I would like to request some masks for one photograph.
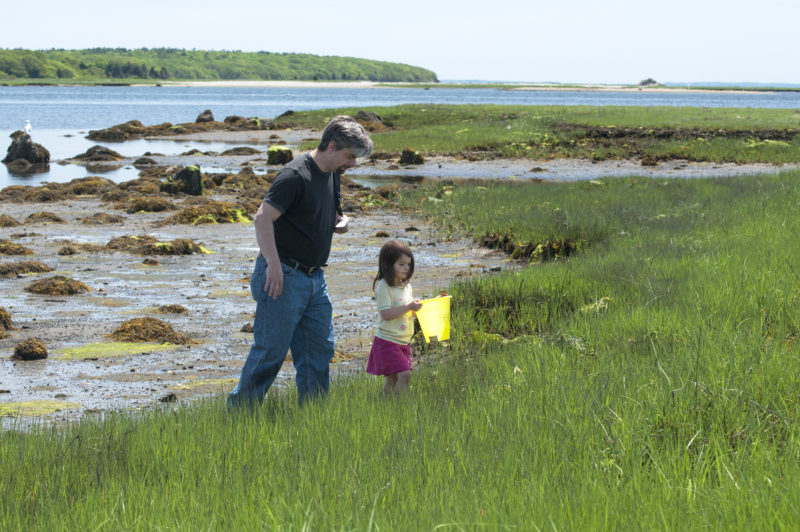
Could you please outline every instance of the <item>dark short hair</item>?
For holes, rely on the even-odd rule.
[[[382,247],[379,254],[379,270],[373,282],[373,291],[376,285],[381,279],[385,279],[390,286],[396,286],[394,270],[394,264],[399,260],[402,255],[406,255],[410,258],[409,273],[406,281],[410,280],[414,272],[414,257],[412,251],[408,246],[397,240],[392,240],[385,243]]]
[[[339,115],[330,120],[324,130],[318,146],[319,150],[323,151],[327,149],[330,142],[333,142],[337,150],[350,149],[356,157],[366,157],[371,154],[373,147],[373,143],[364,127],[352,117],[345,115]]]

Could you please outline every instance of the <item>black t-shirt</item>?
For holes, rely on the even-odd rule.
[[[279,256],[283,259],[289,258],[308,266],[321,266],[325,264],[329,255],[339,202],[339,176],[333,172],[323,173],[309,153],[288,163],[277,175],[264,200],[283,213],[274,223],[276,245]]]

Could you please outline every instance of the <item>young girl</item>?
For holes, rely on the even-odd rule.
[[[411,286],[409,282],[414,272],[414,257],[409,247],[396,240],[388,241],[381,249],[379,256],[379,271],[373,283],[379,317],[379,322],[368,360],[366,371],[371,374],[385,376],[383,390],[385,394],[405,390],[409,387],[411,372],[411,354],[410,341],[414,332],[413,313],[421,308],[422,304],[413,298]]]

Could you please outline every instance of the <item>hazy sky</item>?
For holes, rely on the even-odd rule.
[[[555,0],[435,1],[406,0],[398,2],[339,0],[223,1],[191,0],[81,1],[29,0],[6,7],[0,22],[0,48],[69,49],[96,47],[164,47],[224,50],[291,52],[348,56],[404,63],[431,69],[442,79],[459,79],[601,83],[636,83],[650,76],[660,82],[739,82],[800,83],[798,24],[800,17],[800,0]]]

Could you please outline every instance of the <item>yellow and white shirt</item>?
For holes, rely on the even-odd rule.
[[[379,321],[376,336],[382,339],[403,345],[409,344],[414,333],[413,315],[410,311],[397,318],[388,321],[383,319],[380,311],[407,304],[413,301],[412,289],[410,284],[398,287],[389,286],[384,279],[381,279],[376,288],[376,299]]]

